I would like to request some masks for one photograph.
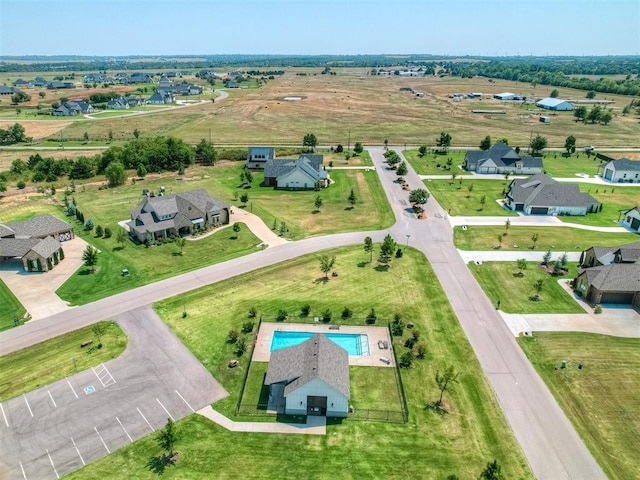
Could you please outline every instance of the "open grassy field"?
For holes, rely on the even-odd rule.
[[[0,309],[0,331],[16,326],[14,320],[16,318],[22,320],[26,310],[2,280],[0,280],[0,305],[2,306]]]
[[[640,398],[637,394],[640,383],[640,339],[621,338],[583,333],[536,333],[531,337],[523,337],[518,340],[529,359],[550,389],[588,447],[609,478],[613,480],[640,478],[640,464],[637,458],[637,447],[640,443]],[[559,365],[563,359],[567,361],[567,369],[554,370],[554,365]],[[584,366],[578,370],[578,363]]]
[[[425,180],[425,185],[445,211],[454,216],[495,216],[514,217],[518,215],[503,208],[496,200],[505,198],[503,192],[507,187],[508,182],[501,180],[483,180],[471,179],[461,176],[454,180]],[[481,202],[484,196],[485,201],[484,206]]]
[[[522,277],[517,276],[518,270],[516,262],[483,262],[480,266],[470,262],[469,267],[474,276],[494,305],[500,300],[500,309],[507,313],[584,313],[584,311],[570,295],[566,293],[558,283],[559,280],[569,281],[576,276],[576,263],[568,263],[568,274],[561,276],[553,276],[541,270],[536,262],[528,262]],[[537,292],[535,285],[540,278],[544,281],[541,291]],[[532,301],[530,297],[537,294],[541,297],[538,301]]]
[[[581,251],[592,246],[620,245],[638,241],[638,235],[631,233],[607,233],[564,227],[533,227],[513,226],[508,229],[508,234],[502,238],[501,250],[519,250],[526,251],[533,245],[532,236],[535,232],[539,235],[536,245],[536,250],[541,251],[551,250],[556,251]],[[464,250],[488,250],[495,249],[500,245],[497,239],[498,234],[502,234],[506,231],[504,226],[468,226],[467,231],[459,227],[454,227],[454,242],[457,248]]]
[[[291,321],[295,321],[302,305],[309,302],[312,316],[330,308],[336,317],[347,305],[357,318],[344,323],[360,322],[371,308],[375,308],[379,324],[385,324],[396,312],[405,320],[414,323],[427,347],[427,359],[415,361],[414,368],[403,371],[403,380],[409,406],[409,424],[349,421],[329,425],[327,437],[288,436],[232,433],[192,417],[178,423],[185,439],[177,446],[185,462],[170,473],[177,478],[206,478],[206,472],[215,471],[218,478],[237,477],[237,465],[242,464],[242,478],[270,478],[285,470],[290,477],[319,478],[330,474],[342,478],[437,478],[454,473],[463,478],[475,478],[489,460],[497,458],[507,478],[531,478],[527,466],[438,282],[423,280],[435,276],[424,257],[410,248],[401,259],[394,259],[389,270],[376,268],[358,246],[328,252],[337,258],[335,269],[340,276],[323,282],[316,255],[303,257],[160,302],[154,307],[193,353],[230,393],[230,397],[216,404],[215,409],[232,416],[247,361],[246,355],[240,358],[240,368],[228,369],[228,358],[235,358],[234,347],[226,342],[228,330],[240,328],[252,306],[266,318],[281,308],[288,310]],[[144,466],[156,450],[149,447],[149,438],[125,448],[76,473],[76,478],[97,478],[106,471],[128,471],[131,478],[152,478]],[[423,407],[438,397],[433,375],[450,363],[460,372],[459,382],[445,396],[450,412],[442,416]],[[317,454],[326,450],[333,452],[328,462],[317,462]],[[207,435],[210,439],[206,455],[202,450]],[[186,303],[187,321],[182,318],[183,301]],[[243,447],[228,449],[240,441]],[[389,284],[394,286],[393,294],[389,294]]]
[[[105,329],[100,338],[103,348],[94,348],[100,343],[96,335],[93,331],[93,326],[88,326],[6,355],[0,356],[0,402],[71,375],[117,357],[125,350],[128,341],[126,336],[115,322],[99,322]],[[94,340],[92,345],[83,348],[79,345],[86,340]]]
[[[616,116],[608,126],[575,123],[571,111],[553,115],[551,124],[540,124],[538,111],[514,102],[500,102],[490,98],[493,93],[512,91],[538,98],[547,97],[553,87],[482,78],[467,79],[447,77],[403,78],[370,76],[365,69],[343,69],[334,76],[320,75],[296,76],[297,69],[291,68],[283,75],[258,88],[233,90],[228,100],[190,108],[144,116],[106,119],[100,122],[78,119],[61,130],[64,138],[81,138],[85,130],[93,138],[106,138],[107,131],[112,130],[116,138],[131,138],[136,127],[141,133],[171,134],[193,143],[208,137],[210,128],[216,144],[300,144],[305,133],[314,132],[322,145],[347,144],[350,132],[351,142],[382,145],[385,139],[392,145],[433,145],[441,130],[451,133],[453,145],[475,146],[488,134],[495,138],[508,138],[511,145],[527,146],[532,132],[546,136],[550,146],[562,147],[567,136],[574,134],[581,144],[617,147],[636,146],[640,125],[634,116]],[[453,101],[447,97],[450,92],[482,92],[486,96],[480,100]],[[618,113],[632,98],[606,93],[606,98],[614,100],[614,112]],[[561,98],[583,98],[584,91],[559,88]],[[422,99],[398,90],[402,86],[410,86],[426,93]],[[473,114],[473,109],[505,109],[505,115]],[[288,103],[282,97],[299,94],[304,100]]]
[[[422,158],[416,148],[411,150],[405,150],[402,152],[404,156],[414,169],[418,175],[450,175],[454,173],[457,175],[470,175],[473,173],[462,169],[460,165],[463,165],[466,151],[450,151],[445,155],[428,153]],[[447,162],[451,159],[452,165],[448,167]]]

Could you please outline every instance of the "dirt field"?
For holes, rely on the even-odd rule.
[[[20,123],[25,129],[26,135],[32,137],[36,140],[53,136],[61,130],[69,126],[70,122],[69,120],[40,120],[24,121],[16,120],[14,121],[0,121],[0,127],[5,129],[16,123]]]
[[[24,150],[4,150],[0,149],[0,171],[5,171],[10,169],[12,160],[20,159],[26,162],[30,156],[38,153],[44,157],[50,157],[56,159],[66,158],[75,159],[82,156],[91,157],[96,155],[102,151],[100,150],[48,150],[44,151]]]

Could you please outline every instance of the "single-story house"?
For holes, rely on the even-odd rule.
[[[640,232],[640,205],[633,208],[622,212],[623,214],[622,224],[632,230],[635,230],[636,232]]]
[[[107,104],[107,108],[113,110],[120,110],[129,109],[130,107],[128,103],[124,97],[117,97],[119,98],[114,98],[110,100]]]
[[[640,242],[614,247],[591,247],[583,252],[581,258],[581,267],[574,282],[575,288],[585,299],[597,304],[603,303],[628,304],[640,307]]]
[[[630,160],[626,158],[619,159],[610,161],[598,167],[598,172],[601,168],[603,171],[601,175],[604,180],[617,183],[640,183],[640,161],[635,160]]]
[[[31,86],[29,82],[23,79],[17,79],[17,80],[13,82],[13,86],[16,87],[22,87],[26,88]]]
[[[75,84],[72,82],[52,81],[53,82],[48,82],[46,85],[47,89],[64,89],[75,88]]]
[[[570,111],[574,109],[573,104],[566,100],[555,98],[548,97],[543,99],[536,102],[536,106],[540,108],[556,111]]]
[[[53,110],[52,114],[55,116],[74,116],[80,114],[86,114],[93,113],[94,109],[91,105],[84,101],[68,101],[61,105],[57,108]]]
[[[47,80],[40,76],[36,76],[34,80],[30,82],[34,87],[42,87],[47,86],[48,82]]]
[[[135,107],[143,105],[144,102],[142,98],[138,97],[127,96],[129,97],[124,97],[125,102],[130,106],[128,107]]]
[[[317,334],[303,343],[271,352],[270,360],[264,382],[270,389],[270,403],[281,403],[272,399],[285,397],[285,413],[291,415],[304,415],[338,417],[346,417],[348,413],[350,393],[348,352],[322,334]]]
[[[205,189],[199,189],[176,194],[151,197],[146,196],[131,213],[131,220],[127,223],[130,236],[135,240],[142,243],[149,241],[190,234],[196,231],[205,229],[209,226],[229,223],[230,205],[223,201],[209,195]]]
[[[544,174],[537,174],[525,179],[515,179],[510,183],[505,198],[505,207],[515,211],[520,211],[526,214],[551,215],[582,215],[598,211],[599,204],[597,200],[588,194],[580,192],[578,184],[561,184],[552,178]]]
[[[474,171],[478,173],[497,174],[511,173],[518,174],[535,174],[543,172],[543,163],[541,158],[531,157],[526,156],[522,157],[516,153],[514,149],[502,142],[498,142],[486,151],[468,151],[465,156],[464,164],[464,168],[469,171]]]
[[[328,175],[323,165],[323,155],[302,154],[298,159],[274,159],[267,161],[264,170],[264,182],[265,186],[272,186],[278,189],[297,190],[313,189],[318,185],[322,188],[328,187]]]
[[[192,84],[178,84],[173,86],[173,91],[178,94],[186,96],[193,95],[199,95],[203,93],[203,87]]]
[[[164,90],[157,90],[147,101],[148,104],[153,104],[162,105],[175,102],[175,98],[171,93]]]
[[[258,170],[263,171],[267,162],[267,161],[276,159],[275,148],[273,147],[265,147],[260,146],[256,147],[249,147],[248,150],[246,164],[246,168],[254,170]]]
[[[224,82],[224,86],[227,88],[241,88],[240,84],[238,82],[231,80],[227,80]]]
[[[65,257],[60,243],[74,238],[73,228],[70,224],[51,215],[47,214],[34,217],[28,220],[4,225],[0,224],[0,262],[17,257],[21,258],[25,271],[49,271]]]

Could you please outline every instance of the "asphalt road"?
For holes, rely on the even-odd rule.
[[[385,168],[381,148],[369,150],[397,220],[396,224],[387,231],[347,233],[307,239],[279,246],[139,288],[35,322],[0,333],[0,355],[100,320],[109,318],[172,296],[266,266],[320,250],[351,244],[360,244],[367,235],[380,242],[386,233],[391,233],[399,244],[408,244],[425,252],[473,348],[530,466],[538,479],[560,480],[565,479],[602,479],[606,478],[547,388],[528,361],[507,327],[467,268],[453,246],[451,227],[443,217],[443,210],[432,197],[427,206],[428,220],[417,220],[411,212],[407,193],[397,185],[395,173]],[[423,188],[423,184],[409,165],[410,173],[405,177],[412,188]],[[0,458],[7,458],[2,447]]]
[[[0,423],[0,477],[12,479],[54,479],[78,468],[164,426],[169,417],[177,420],[224,397],[228,394],[150,308],[142,308],[121,315],[115,318],[129,338],[128,348],[119,358],[2,403]]]

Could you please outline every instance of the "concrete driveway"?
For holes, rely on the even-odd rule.
[[[72,275],[83,265],[82,254],[88,244],[84,239],[77,237],[62,244],[65,256],[63,260],[49,272],[25,272],[20,259],[14,259],[0,264],[0,278],[14,294],[32,317],[32,320],[38,320],[67,310],[71,308],[56,295],[55,291]]]
[[[151,309],[147,307],[123,314],[115,319],[129,337],[128,349],[119,358],[4,402],[0,404],[0,477],[11,479],[54,479],[68,473],[164,426],[169,417],[178,420],[224,397],[228,394]]]

